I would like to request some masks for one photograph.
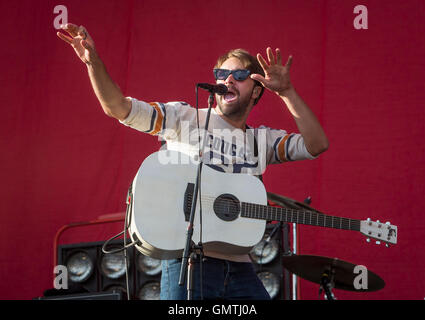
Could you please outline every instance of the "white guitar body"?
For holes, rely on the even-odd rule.
[[[144,254],[159,259],[181,258],[186,241],[186,234],[188,223],[185,218],[184,207],[185,192],[189,183],[195,184],[197,173],[197,164],[176,151],[164,150],[152,154],[146,158],[140,167],[134,179],[132,189],[133,195],[129,230],[132,241],[140,241],[135,247]],[[226,221],[218,217],[214,210],[214,199],[224,194],[231,194],[241,202],[246,202],[267,205],[267,194],[264,186],[260,180],[252,175],[221,173],[203,164],[201,179],[202,229],[202,240],[200,224],[199,197],[198,198],[194,222],[193,242],[197,244],[201,239],[204,249],[230,254],[246,254],[263,238],[266,224],[265,220],[252,219],[239,216],[231,221]],[[163,164],[165,159],[180,159],[177,164]]]

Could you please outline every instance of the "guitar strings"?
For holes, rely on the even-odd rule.
[[[215,205],[214,207],[221,209],[229,208],[232,205],[240,205],[245,202],[236,201],[231,199],[220,199],[220,200],[219,204]],[[304,210],[293,209],[281,207],[269,207],[271,208],[275,208],[279,210],[285,210],[283,211],[294,213],[294,212],[303,213],[314,213],[322,215],[325,215],[314,211]],[[201,196],[202,201],[204,201],[210,204],[216,202],[217,198],[218,197],[208,196]],[[253,206],[257,206],[262,209],[265,208],[270,208],[266,205],[262,204],[250,203],[246,203],[249,205]],[[192,197],[190,197],[190,204],[192,201]]]
[[[293,214],[294,213],[306,214],[307,213],[314,213],[325,216],[324,214],[318,213],[314,211],[304,210],[293,209],[281,207],[270,207],[266,205],[253,203],[248,203],[247,202],[248,206],[253,206],[253,207],[257,206],[257,208],[269,210],[266,208],[275,208],[278,210],[283,210],[286,212],[276,212],[276,214],[283,215],[289,213]],[[244,202],[237,201],[230,199],[220,199],[220,202],[214,206],[215,208],[220,209],[228,209],[232,206],[236,205],[240,207]],[[217,201],[217,197],[209,196],[201,196],[202,201],[204,201],[209,204],[213,204]],[[190,197],[190,203],[192,203],[192,197]],[[336,217],[334,218],[338,218],[340,217]],[[332,216],[327,216],[330,217]]]
[[[303,213],[316,213],[321,215],[325,215],[314,211],[304,210],[295,209],[280,207],[270,207],[264,204],[250,203],[245,203],[248,205],[261,207],[259,208],[275,208],[280,210],[291,211],[292,213],[296,212]],[[234,204],[240,205],[244,203],[246,202],[244,202],[236,201],[232,199],[220,199],[220,203],[215,206],[218,208],[225,208],[230,206],[230,204],[236,205]],[[210,196],[201,196],[202,201],[206,201],[208,203],[212,203],[216,202],[217,198],[218,197]],[[191,197],[187,199],[189,199],[191,204],[192,202],[192,197]]]
[[[299,219],[287,219],[289,214],[293,215],[294,213],[303,214],[305,219],[305,215],[308,214],[312,215],[316,214],[317,216],[316,220],[318,221],[317,225],[321,225],[325,226],[327,223],[326,219],[330,219],[332,226],[335,219],[337,220],[340,219],[340,224],[341,228],[346,228],[351,229],[352,226],[356,225],[361,222],[359,220],[335,216],[328,215],[314,211],[294,209],[281,207],[270,207],[266,205],[253,203],[248,203],[248,205],[257,206],[260,210],[270,208],[275,208],[278,210],[282,210],[285,212],[278,212],[268,213],[276,216],[275,220],[280,220],[279,217],[283,218],[287,217],[283,221],[291,222],[289,220],[297,221],[299,224]],[[220,203],[213,206],[215,208],[219,210],[230,211],[231,207],[239,206],[238,214],[241,210],[241,206],[243,202],[232,200],[234,199],[220,199]],[[203,195],[205,196],[201,196],[202,201],[204,201],[209,204],[214,204],[218,197]],[[189,198],[192,200],[192,197]]]

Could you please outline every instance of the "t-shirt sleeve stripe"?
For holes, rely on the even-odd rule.
[[[280,160],[278,154],[277,147],[279,143],[282,138],[283,137],[279,137],[278,140],[277,138],[273,146],[275,160],[278,162],[280,162]]]
[[[276,159],[280,162],[285,162],[291,159],[288,158],[287,145],[289,144],[289,140],[288,140],[291,136],[292,135],[287,135],[283,137],[278,138],[275,144],[275,153]]]
[[[147,130],[143,132],[147,133],[151,133],[153,130],[154,126],[157,113],[156,109],[154,108],[152,108],[152,113],[151,117],[150,128]]]
[[[160,107],[158,103],[151,103],[153,102],[149,103],[154,109],[156,112],[156,118],[154,114],[152,116],[152,120],[155,119],[154,122],[153,129],[150,131],[146,133],[148,133],[152,135],[156,135],[157,134],[162,130],[163,126],[164,119],[164,115],[163,111],[164,109]]]
[[[166,109],[164,104],[163,103],[159,103],[160,106],[163,113],[163,121],[162,121],[163,123],[162,128],[163,130],[166,129]]]
[[[289,153],[289,148],[290,142],[293,137],[293,135],[292,134],[287,136],[283,139],[287,140],[285,147],[285,157],[287,161],[293,161],[290,156]]]

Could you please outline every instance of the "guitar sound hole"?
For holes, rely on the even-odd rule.
[[[240,203],[238,199],[234,196],[230,194],[223,194],[218,197],[214,202],[214,206],[213,206],[215,214],[221,219],[225,221],[231,221],[236,220],[238,216],[240,211]]]

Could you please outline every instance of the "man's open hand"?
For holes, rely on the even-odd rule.
[[[275,92],[279,95],[284,96],[286,91],[292,87],[290,79],[290,73],[289,73],[292,62],[292,56],[289,56],[286,65],[282,65],[282,61],[280,49],[276,49],[276,58],[274,55],[272,50],[269,46],[266,51],[268,59],[268,64],[264,59],[261,54],[257,54],[257,59],[264,71],[266,77],[264,77],[259,74],[252,74],[251,78],[258,81],[262,83],[264,87],[270,90]]]
[[[83,26],[78,26],[74,24],[69,23],[61,26],[63,30],[67,32],[69,36],[61,32],[57,32],[57,36],[64,41],[71,45],[74,49],[78,57],[86,64],[90,64],[97,55],[95,50],[94,41]]]

